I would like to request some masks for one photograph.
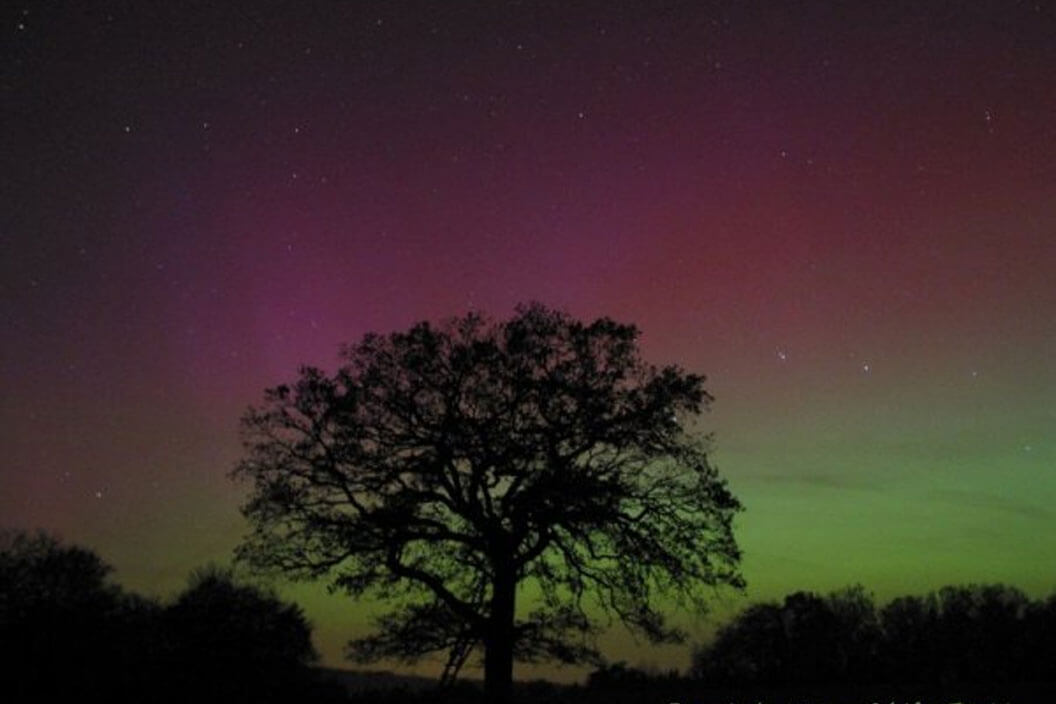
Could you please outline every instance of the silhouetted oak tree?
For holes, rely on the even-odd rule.
[[[657,368],[640,360],[635,327],[603,318],[588,325],[536,304],[518,307],[515,317],[497,324],[475,312],[437,327],[424,322],[388,336],[370,334],[341,352],[345,365],[332,376],[304,367],[297,382],[268,390],[264,407],[250,409],[243,419],[247,455],[233,474],[254,484],[244,512],[255,528],[240,547],[240,556],[259,566],[306,578],[329,577],[334,587],[358,596],[368,592],[395,601],[395,610],[379,619],[378,634],[351,643],[352,654],[364,660],[391,657],[413,660],[432,652],[447,652],[446,677],[453,677],[475,647],[483,647],[486,694],[495,702],[509,697],[513,660],[554,659],[571,663],[596,656],[591,604],[656,642],[681,638],[658,608],[659,600],[698,610],[705,609],[706,586],[743,586],[731,523],[740,506],[708,461],[704,438],[694,436],[685,425],[710,402],[703,377],[672,366]],[[535,584],[532,603],[518,607],[519,585]]]

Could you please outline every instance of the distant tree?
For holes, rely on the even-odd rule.
[[[877,662],[882,641],[882,633],[876,606],[872,596],[861,584],[832,592],[825,598],[826,606],[834,621],[834,632],[829,636],[834,642],[837,657],[836,668],[842,680],[858,682],[868,681],[873,682],[883,678],[882,669]]]
[[[752,604],[730,622],[722,626],[711,644],[694,649],[692,657],[691,676],[708,682],[722,684],[783,684],[790,655],[781,606],[773,603]]]
[[[692,655],[691,676],[712,685],[786,687],[877,685],[922,689],[936,694],[957,688],[963,692],[981,692],[988,687],[1005,688],[1015,683],[1055,681],[1052,664],[1056,659],[1056,595],[1043,602],[1033,602],[1017,588],[995,585],[947,586],[924,596],[901,596],[877,610],[871,596],[859,585],[821,597],[805,591],[788,595],[782,603],[753,604],[720,628],[712,643],[696,647]]]
[[[947,586],[938,591],[935,598],[936,611],[932,636],[935,640],[933,651],[938,662],[938,682],[975,682],[980,681],[999,682],[1017,679],[1022,675],[1022,665],[1028,654],[1022,650],[1024,630],[1023,618],[1028,611],[1029,601],[1019,590],[1001,585],[970,585],[966,586]]]
[[[977,586],[978,600],[976,615],[981,624],[980,630],[982,638],[978,649],[982,663],[995,663],[991,675],[991,681],[1010,682],[1030,678],[1029,660],[1036,645],[1029,642],[1030,630],[1027,626],[1027,620],[1031,612],[1031,601],[1020,589],[1002,584]]]
[[[513,659],[596,660],[593,637],[599,626],[586,607],[590,602],[653,641],[677,640],[683,635],[665,621],[660,603],[705,610],[708,585],[743,586],[731,520],[740,507],[707,459],[705,438],[694,436],[687,423],[710,403],[703,377],[670,365],[659,369],[640,360],[635,327],[603,318],[587,325],[537,304],[518,308],[516,317],[498,324],[474,313],[436,327],[426,322],[387,336],[372,334],[342,351],[345,363],[333,376],[305,367],[296,383],[268,390],[266,407],[249,410],[243,420],[248,454],[233,474],[254,484],[244,512],[255,528],[240,548],[240,557],[258,566],[310,578],[329,576],[333,586],[356,596],[371,591],[396,603],[395,610],[379,619],[380,633],[352,643],[352,654],[363,659],[394,657],[412,660],[434,652],[448,653],[445,675],[452,678],[475,647],[483,647],[485,688],[493,702],[509,698]],[[517,614],[518,589],[530,582],[540,595],[531,612]]]
[[[894,599],[880,610],[879,615],[883,638],[883,646],[880,660],[887,680],[900,679],[909,682],[930,682],[936,680],[939,654],[935,635],[938,613],[938,608],[933,594],[926,597],[904,596]]]
[[[65,545],[55,537],[43,532],[33,534],[22,531],[9,531],[0,534],[0,607],[5,624],[17,621],[37,610],[54,610],[60,607],[72,611],[99,611],[113,607],[121,590],[107,580],[113,569],[92,551],[78,546]]]
[[[309,677],[305,666],[314,659],[309,627],[298,607],[285,603],[264,589],[236,582],[228,571],[210,568],[195,574],[188,589],[168,608],[151,599],[126,592],[108,579],[113,569],[89,549],[64,544],[50,534],[15,531],[0,534],[0,698],[5,702],[35,702],[90,698],[114,702],[179,702],[222,697],[226,701],[275,701],[281,698],[300,701],[341,700]]]
[[[1028,668],[1027,678],[1038,681],[1056,681],[1056,591],[1044,600],[1031,603],[1025,616],[1026,626],[1023,640],[1027,654],[1025,662]]]
[[[787,596],[781,604],[769,603],[752,605],[720,629],[713,644],[694,650],[691,673],[694,677],[724,684],[744,684],[773,685],[829,683],[872,680],[875,676],[874,660],[879,646],[880,634],[872,599],[860,585],[822,597],[810,592],[796,592]]]
[[[84,548],[66,545],[49,534],[12,531],[0,535],[0,655],[2,659],[0,690],[14,701],[27,701],[98,689],[96,685],[100,672],[112,672],[115,644],[114,634],[123,597],[120,589],[108,580],[112,569],[93,552]]]
[[[786,666],[785,679],[792,682],[805,683],[832,682],[841,679],[838,622],[824,599],[813,593],[800,591],[787,596],[782,606],[782,618],[789,656]]]
[[[211,567],[193,573],[188,587],[168,608],[166,614],[167,628],[174,666],[179,673],[180,685],[189,689],[187,694],[193,698],[208,692],[210,697],[230,701],[278,701],[299,694],[308,680],[306,666],[317,658],[311,640],[311,628],[298,606],[284,602],[265,588],[238,582],[230,570]]]

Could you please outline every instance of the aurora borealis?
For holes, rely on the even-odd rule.
[[[829,590],[861,582],[881,599],[955,583],[1004,581],[1037,596],[1056,589],[1056,126],[1056,9],[1051,2],[613,2],[173,2],[18,3],[3,10],[0,79],[0,326],[4,462],[0,463],[0,524],[44,529],[97,550],[128,588],[165,597],[181,587],[192,568],[229,558],[245,527],[237,508],[246,490],[226,477],[239,455],[238,419],[267,387],[293,379],[301,363],[333,369],[343,342],[477,309],[502,319],[521,301],[538,300],[586,319],[605,315],[640,326],[645,358],[705,373],[716,402],[701,426],[715,433],[714,461],[746,508],[738,524],[750,599],[773,598],[798,589]],[[284,591],[305,605],[326,663],[340,665],[341,645],[369,621],[370,609],[312,587]],[[686,649],[651,650],[613,635],[606,650],[614,658],[683,668]]]

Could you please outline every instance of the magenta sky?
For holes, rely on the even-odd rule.
[[[715,460],[747,507],[740,531],[753,598],[862,582],[882,597],[961,581],[1005,581],[1039,595],[1055,588],[1056,414],[1056,12],[1050,2],[780,3],[776,2],[506,3],[57,3],[31,2],[4,10],[0,84],[0,297],[3,461],[0,465],[0,517],[7,526],[45,528],[99,550],[131,588],[165,596],[206,560],[227,560],[243,528],[237,509],[243,490],[225,477],[238,455],[237,422],[243,409],[306,362],[333,369],[339,343],[476,308],[503,318],[519,301],[538,300],[586,318],[607,315],[640,325],[647,357],[706,373],[717,401],[706,424],[717,433]],[[341,643],[368,620],[364,608],[300,590],[328,661],[338,663]],[[644,654],[614,637],[610,655],[683,665],[685,653]]]

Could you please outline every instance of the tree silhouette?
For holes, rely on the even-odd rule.
[[[892,679],[897,678],[912,682],[934,681],[937,677],[938,659],[941,655],[935,640],[938,607],[933,593],[925,597],[911,596],[898,597],[882,608],[879,615],[886,642],[897,644],[897,648],[884,648],[882,664],[888,677]]]
[[[837,654],[836,671],[844,682],[873,682],[883,676],[877,663],[883,636],[873,596],[860,584],[830,593],[825,599],[826,607],[835,622],[834,632],[827,636],[834,641]]]
[[[315,680],[306,666],[314,659],[310,628],[297,606],[283,602],[265,589],[235,581],[230,571],[210,567],[194,574],[187,589],[169,606],[123,590],[108,579],[113,569],[90,549],[64,543],[46,533],[0,532],[0,700],[14,702],[58,701],[88,699],[116,702],[185,702],[204,698],[229,702],[308,701],[337,700],[324,684]]]
[[[13,701],[27,701],[99,690],[98,674],[112,671],[111,663],[120,656],[118,636],[126,600],[120,589],[109,581],[111,567],[92,551],[78,546],[65,545],[49,534],[17,531],[0,534],[0,659],[3,663],[0,690]]]
[[[745,687],[779,688],[790,692],[829,687],[833,697],[867,701],[882,699],[899,693],[952,698],[955,691],[965,700],[1014,699],[1021,693],[1025,701],[1051,700],[1028,696],[1032,690],[1052,692],[1056,595],[1035,603],[1015,587],[995,584],[944,587],[923,597],[902,595],[877,610],[871,596],[859,585],[820,597],[805,591],[788,595],[782,603],[752,604],[719,630],[713,642],[694,649],[691,674],[697,681],[714,687],[737,687],[745,697]]]
[[[244,512],[255,528],[240,547],[239,556],[257,566],[307,578],[330,577],[333,586],[356,596],[372,591],[395,602],[395,610],[379,619],[380,633],[351,643],[352,655],[365,659],[395,657],[412,660],[434,652],[447,652],[446,677],[453,677],[475,648],[483,648],[486,696],[495,702],[509,698],[514,658],[572,662],[596,656],[593,637],[599,625],[590,604],[654,641],[677,640],[682,634],[666,622],[657,600],[697,610],[706,609],[706,586],[743,586],[731,523],[740,506],[708,461],[705,439],[691,434],[685,424],[711,401],[700,376],[670,365],[659,369],[640,360],[637,328],[605,318],[586,324],[534,303],[500,324],[474,313],[434,326],[423,321],[406,332],[368,336],[341,351],[345,364],[332,376],[304,367],[297,382],[268,390],[265,407],[250,409],[243,419],[247,456],[232,473],[254,485]],[[517,609],[520,587],[535,585],[532,607]]]
[[[709,646],[696,648],[693,653],[691,671],[692,677],[713,682],[739,684],[776,684],[784,682],[790,656],[781,607],[772,603],[752,604],[731,621],[720,628],[715,641]]]
[[[1029,651],[1024,651],[1023,619],[1028,611],[1029,599],[1018,589],[997,584],[989,585],[946,586],[937,592],[938,611],[933,636],[937,641],[936,653],[941,653],[942,668],[939,674],[940,681],[1011,681],[1023,677],[1023,663],[1028,659]]]
[[[1023,618],[1027,625],[1023,638],[1025,650],[1028,654],[1024,663],[1028,669],[1029,676],[1038,680],[1047,679],[1051,681],[1056,680],[1056,675],[1052,675],[1056,661],[1056,591],[1043,601],[1032,602]],[[1048,673],[1047,678],[1044,673]]]
[[[311,629],[298,606],[283,601],[263,588],[238,582],[230,570],[209,567],[192,574],[189,585],[166,611],[167,628],[175,667],[188,698],[198,698],[208,691],[210,697],[230,701],[282,701],[302,692],[308,686],[307,665],[317,657],[311,642]]]
[[[720,629],[714,642],[706,647],[697,648],[693,654],[692,675],[696,678],[731,684],[793,685],[873,681],[881,634],[872,598],[861,585],[857,585],[822,597],[811,592],[799,591],[786,596],[782,604],[768,603],[752,605]]]

